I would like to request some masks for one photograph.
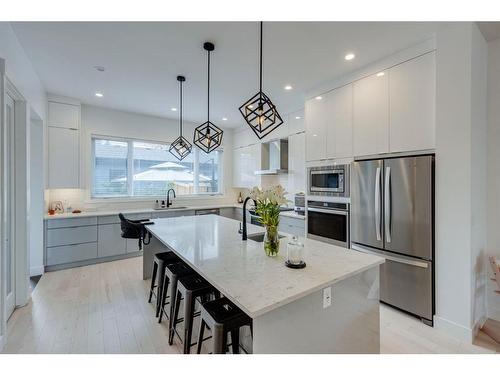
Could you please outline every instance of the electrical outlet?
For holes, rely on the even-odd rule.
[[[323,307],[324,309],[330,306],[331,306],[332,300],[332,291],[331,287],[326,287],[328,288],[323,289]]]

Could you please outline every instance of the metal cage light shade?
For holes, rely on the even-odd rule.
[[[171,144],[169,148],[169,152],[176,157],[179,161],[184,159],[187,155],[191,153],[192,149],[192,145],[187,139],[183,137],[182,132],[182,85],[185,80],[185,76],[177,76],[177,80],[179,81],[180,89],[180,118],[179,122],[180,128],[180,136],[175,140]]]
[[[262,66],[263,56],[262,52],[263,48],[263,22],[260,22],[260,73],[259,91],[241,106],[239,108],[240,112],[247,123],[257,136],[260,139],[264,138],[283,123],[283,121],[275,106],[271,100],[262,90]]]
[[[207,121],[197,127],[194,132],[193,143],[207,154],[218,148],[222,143],[223,135],[223,131],[210,121],[210,54],[215,48],[214,44],[206,41],[203,46],[208,53],[207,64],[208,77],[207,82]]]

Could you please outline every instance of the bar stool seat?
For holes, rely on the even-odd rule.
[[[178,279],[177,294],[175,300],[175,309],[172,321],[173,322],[172,329],[174,334],[177,333],[176,329],[177,323],[184,321],[183,350],[184,354],[189,354],[191,346],[193,321],[195,316],[200,316],[199,312],[195,313],[195,307],[196,299],[200,298],[201,302],[207,302],[211,296],[219,295],[218,291],[208,282],[199,275],[197,274],[192,274]],[[184,311],[183,318],[179,319],[180,302],[184,298]]]
[[[201,319],[197,347],[197,354],[201,353],[201,345],[204,340],[204,330],[206,326],[212,331],[213,345],[213,353],[218,354],[224,354],[227,350],[227,334],[231,332],[231,344],[233,353],[239,353],[239,329],[246,325],[252,325],[252,319],[227,298],[223,297],[215,300],[204,303],[201,308]]]
[[[156,287],[156,317],[159,313],[160,301],[162,293],[165,270],[166,266],[171,263],[179,262],[180,258],[176,254],[171,251],[156,253],[153,258],[153,269],[149,296],[148,303],[151,303],[152,297]],[[157,279],[157,274],[158,276],[158,282]],[[156,280],[157,282],[155,286]]]

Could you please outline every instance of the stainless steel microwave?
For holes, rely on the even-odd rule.
[[[312,167],[308,168],[308,195],[328,196],[349,197],[349,164],[342,164],[340,165],[336,165]]]

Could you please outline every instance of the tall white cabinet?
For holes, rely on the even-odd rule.
[[[240,147],[233,150],[233,186],[239,188],[250,188],[260,185],[260,176],[255,175],[255,171],[260,170],[261,158],[261,153],[260,144],[254,144],[246,146]]]
[[[354,155],[358,156],[376,154],[389,152],[389,89],[388,74],[384,73],[383,75],[373,75],[357,81],[353,85],[353,137]]]
[[[429,53],[394,67],[390,70],[389,85],[389,116],[390,130],[389,139],[391,152],[433,149],[435,145],[435,101],[436,90],[435,69],[435,53]]]
[[[49,99],[48,108],[48,188],[80,188],[80,113],[81,112],[80,105],[74,102],[64,102],[60,99]]]

